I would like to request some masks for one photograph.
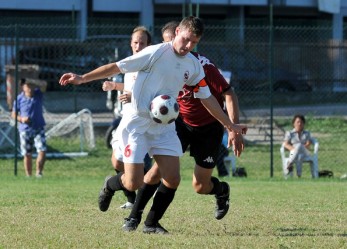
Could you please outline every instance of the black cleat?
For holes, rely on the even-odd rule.
[[[152,226],[150,226],[144,225],[143,232],[143,233],[152,234],[168,234],[169,232],[158,223]]]
[[[219,196],[214,196],[216,197],[216,201],[215,218],[218,220],[222,219],[227,213],[229,209],[229,206],[230,188],[228,184],[229,183],[223,182],[221,183],[225,186],[222,187],[226,189],[225,190],[223,194]]]
[[[99,194],[98,201],[100,211],[104,212],[108,210],[110,203],[114,194],[114,192],[113,192],[108,189],[107,188],[107,183],[111,176],[106,176],[104,184]]]
[[[135,231],[137,228],[139,223],[138,219],[134,218],[125,218],[125,221],[122,227],[124,231],[128,232]]]

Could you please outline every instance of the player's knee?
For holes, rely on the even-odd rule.
[[[175,189],[177,189],[180,183],[181,178],[180,178],[179,174],[178,176],[172,176],[163,178],[163,182],[164,180],[166,184],[165,185],[170,188]]]
[[[147,172],[144,179],[144,182],[148,184],[155,184],[159,182],[161,178],[160,172],[158,171],[151,171],[151,170]]]
[[[138,189],[143,185],[143,181],[129,181],[125,183],[124,182],[124,186],[127,190],[132,191],[136,191]]]
[[[179,185],[181,180],[180,176],[179,176],[175,178],[174,177],[173,184],[175,187],[176,188],[178,188]]]

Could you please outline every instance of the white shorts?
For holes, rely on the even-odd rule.
[[[122,157],[124,163],[142,163],[147,152],[151,158],[154,155],[166,155],[179,157],[183,155],[181,144],[176,132],[174,123],[167,125],[158,125],[161,126],[167,126],[165,127],[158,127],[156,123],[150,124],[145,133],[143,127],[139,127],[139,132],[134,129],[136,121],[141,121],[137,124],[141,124],[144,120],[130,120],[126,121],[123,116],[122,122],[124,120],[123,124],[119,124],[115,137],[115,143],[112,143],[113,148],[116,149],[116,154]],[[155,130],[161,132],[159,133],[153,134]]]
[[[119,132],[117,132],[118,128],[117,126],[117,129],[112,132],[112,137],[111,144],[113,152],[113,156],[119,161],[123,162],[123,155],[120,142],[119,139]]]

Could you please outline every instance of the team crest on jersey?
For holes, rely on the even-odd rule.
[[[186,71],[184,74],[184,82],[186,82],[188,80],[189,76],[189,71]]]

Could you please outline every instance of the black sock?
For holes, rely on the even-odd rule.
[[[160,182],[158,183],[153,185],[145,184],[139,189],[138,190],[134,205],[129,216],[129,218],[137,218],[139,222],[140,222],[144,209],[148,202],[154,194],[160,184]]]
[[[121,177],[123,174],[123,172],[121,172],[116,175],[111,177],[107,182],[107,189],[109,189],[111,191],[126,190],[123,185],[121,181]]]
[[[145,223],[145,225],[150,226],[156,225],[158,222],[162,217],[167,209],[174,198],[176,190],[177,189],[172,189],[168,188],[162,183],[161,183],[154,198],[152,206],[147,216]]]
[[[127,201],[133,204],[134,204],[136,197],[136,192],[134,191],[129,191],[124,189],[123,192],[126,197],[127,197]]]
[[[218,180],[218,178],[212,176],[211,179],[211,180],[213,183],[213,187],[210,193],[208,194],[211,195],[221,195],[223,192],[223,187],[222,183]]]

